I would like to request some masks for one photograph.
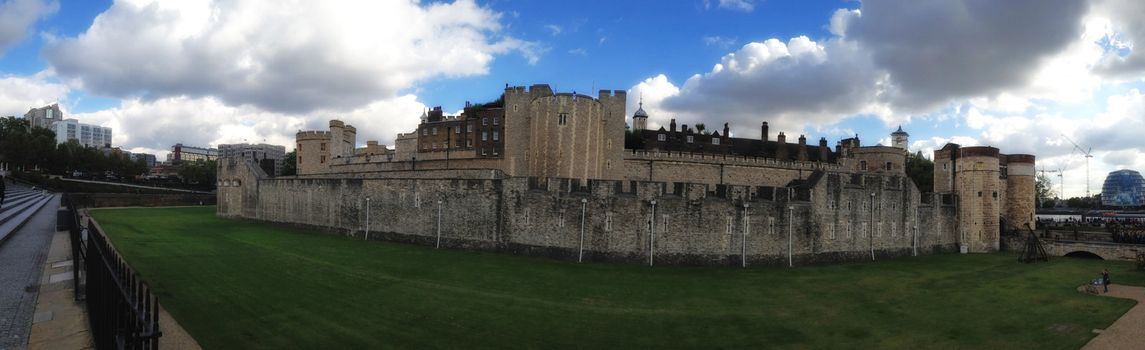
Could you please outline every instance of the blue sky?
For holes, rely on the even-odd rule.
[[[858,133],[866,145],[884,142],[899,124],[912,135],[911,149],[928,153],[948,142],[999,147],[1003,153],[1035,153],[1041,168],[1064,170],[1066,196],[1085,193],[1085,162],[1068,138],[1093,149],[1089,187],[1096,193],[1106,172],[1123,168],[1142,170],[1145,160],[1138,134],[1145,129],[1145,54],[1133,51],[1134,44],[1145,41],[1145,2],[1129,0],[1054,0],[812,1],[712,0],[552,2],[512,0],[423,2],[338,0],[290,3],[252,0],[119,1],[0,0],[0,115],[22,115],[29,108],[58,102],[72,118],[115,128],[114,144],[133,151],[163,154],[175,143],[206,145],[247,141],[292,145],[296,130],[321,128],[329,119],[340,118],[359,127],[359,144],[373,138],[389,145],[397,133],[412,131],[423,108],[439,106],[456,112],[466,103],[496,99],[505,85],[548,83],[558,90],[592,94],[593,89],[628,90],[630,115],[642,95],[652,123],[730,123],[735,136],[757,137],[759,121],[769,121],[773,131],[835,141]]]

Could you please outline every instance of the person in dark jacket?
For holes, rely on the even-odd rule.
[[[1104,288],[1104,292],[1107,293],[1109,292],[1108,286],[1111,282],[1108,270],[1104,269],[1102,273],[1102,284]]]
[[[6,197],[6,179],[4,176],[0,176],[0,206],[1,204],[2,206],[5,201]]]

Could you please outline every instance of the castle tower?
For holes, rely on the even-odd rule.
[[[638,131],[646,130],[647,125],[647,121],[648,115],[642,107],[642,99],[641,99],[638,110],[634,113],[633,118],[633,128]]]
[[[1034,218],[1036,201],[1035,196],[1035,156],[1025,154],[1012,154],[1005,156],[1008,163],[1005,176],[1006,186],[1006,199],[1003,213],[1003,217],[1012,228],[1024,231],[1027,223],[1031,229],[1036,229]]]
[[[901,124],[895,132],[891,133],[892,139],[892,146],[898,148],[903,149],[904,151],[908,149],[908,145],[909,135],[906,131],[902,131]]]
[[[1001,208],[1001,196],[1006,194],[1000,193],[999,178],[1000,174],[999,149],[991,147],[963,147],[957,150],[957,167],[954,171],[954,193],[958,196],[959,206],[958,216],[961,245],[967,248],[969,252],[994,252],[999,250]]]
[[[765,142],[769,140],[768,129],[769,129],[768,122],[765,121],[761,123],[761,140]]]

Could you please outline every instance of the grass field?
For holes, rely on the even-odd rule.
[[[1050,263],[1018,264],[1014,256],[999,254],[947,255],[895,259],[881,262],[787,269],[679,268],[577,263],[378,242],[366,242],[255,223],[215,218],[213,207],[168,209],[113,209],[92,211],[124,256],[149,282],[169,310],[206,349],[287,348],[777,348],[880,348],[1077,349],[1092,337],[1091,329],[1107,327],[1135,303],[1128,300],[1090,296],[1075,292],[1075,288],[1108,267],[1116,283],[1145,285],[1145,274],[1132,271],[1131,263],[1057,258]]]

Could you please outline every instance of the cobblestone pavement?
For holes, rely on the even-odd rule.
[[[26,348],[31,326],[43,264],[55,229],[55,208],[59,208],[59,198],[52,199],[18,231],[0,245],[0,349],[22,349]]]

